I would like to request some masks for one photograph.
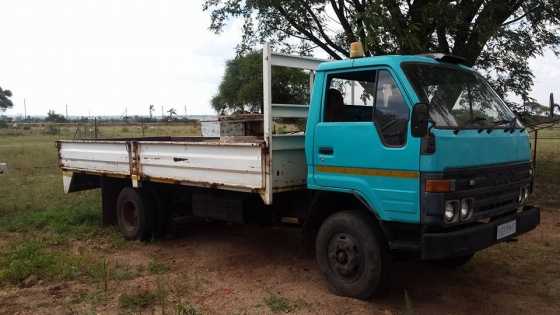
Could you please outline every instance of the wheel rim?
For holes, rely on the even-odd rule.
[[[134,203],[133,203],[129,201],[125,203],[124,204],[122,210],[122,221],[124,228],[128,231],[132,231],[136,230],[139,224],[139,219],[138,210]]]
[[[337,233],[330,241],[328,247],[328,258],[330,267],[339,277],[348,281],[354,281],[358,279],[362,273],[363,269],[363,256],[358,243],[351,234],[343,233]]]

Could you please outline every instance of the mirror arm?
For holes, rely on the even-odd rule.
[[[431,135],[432,130],[435,126],[436,125],[434,121],[431,119],[430,114],[430,107],[431,107],[429,103],[426,103],[428,115],[427,123],[429,124],[428,131],[426,137],[430,137]]]

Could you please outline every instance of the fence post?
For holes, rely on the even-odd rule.
[[[535,175],[536,169],[536,165],[537,151],[538,133],[538,129],[535,129],[534,134],[534,141],[533,158],[533,171]]]
[[[98,137],[97,122],[97,120],[95,116],[94,119],[94,138],[97,139]]]

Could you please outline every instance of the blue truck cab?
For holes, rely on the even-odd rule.
[[[529,231],[539,225],[539,209],[525,204],[532,189],[533,173],[530,155],[530,145],[526,129],[480,74],[462,63],[461,59],[443,55],[421,55],[397,56],[393,55],[342,60],[322,63],[316,71],[306,129],[305,152],[308,173],[306,186],[319,194],[353,195],[370,214],[339,210],[346,205],[334,206],[338,198],[332,198],[321,206],[329,215],[317,229],[316,254],[321,270],[335,291],[343,295],[366,298],[382,290],[387,281],[385,274],[391,257],[410,256],[456,266],[467,262],[475,252]]]

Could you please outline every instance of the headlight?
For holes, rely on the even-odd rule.
[[[471,198],[465,198],[461,200],[461,207],[460,212],[461,220],[465,220],[471,217],[473,210],[473,199]]]
[[[450,201],[446,201],[444,215],[445,222],[449,223],[455,221],[459,210],[459,201],[457,200],[448,200]]]
[[[520,190],[518,198],[518,203],[521,204],[525,203],[527,200],[529,196],[529,190],[528,186],[524,186],[526,187],[521,187]]]

